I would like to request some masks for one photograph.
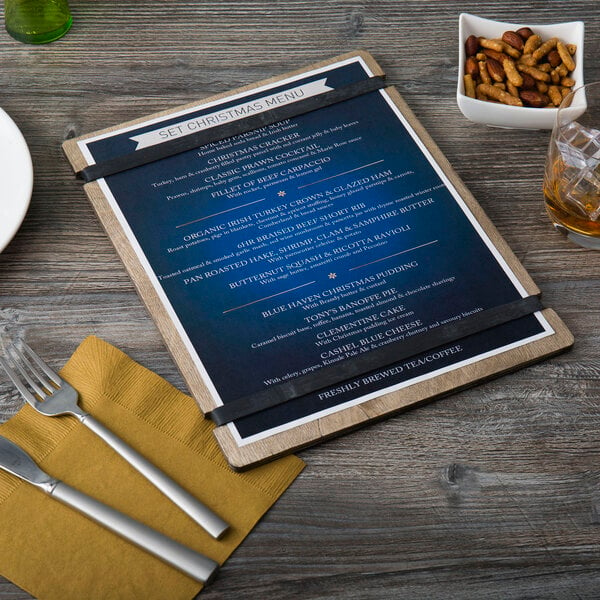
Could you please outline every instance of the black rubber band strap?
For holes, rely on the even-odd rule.
[[[260,392],[245,396],[216,408],[205,415],[219,426],[278,405],[307,394],[312,393],[375,370],[398,362],[419,354],[528,315],[544,309],[538,296],[529,296],[524,298],[479,312],[457,321],[445,324],[411,338],[388,344],[360,355],[341,361],[312,373],[298,377]]]
[[[377,76],[362,80],[301,100],[231,122],[220,125],[135,151],[131,153],[102,161],[84,168],[76,173],[78,177],[88,182],[118,173],[215,142],[243,133],[335,104],[385,87],[384,77]]]

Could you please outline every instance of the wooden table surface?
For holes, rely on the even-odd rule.
[[[308,467],[227,562],[216,582],[200,595],[206,599],[478,598],[495,599],[598,599],[600,590],[600,253],[576,247],[552,229],[543,207],[541,183],[549,132],[493,129],[471,123],[458,110],[455,99],[458,17],[461,11],[518,23],[585,21],[585,81],[600,80],[600,12],[596,1],[433,2],[386,0],[225,0],[152,2],[148,0],[71,1],[74,26],[64,39],[44,46],[22,45],[0,30],[0,105],[21,128],[34,158],[35,182],[31,207],[20,231],[0,257],[0,335],[22,335],[55,365],[62,365],[87,334],[101,336],[182,389],[183,381],[61,150],[65,139],[217,93],[357,48],[370,50],[542,290],[545,303],[557,311],[577,339],[572,351],[301,452]],[[20,600],[31,596],[0,578],[0,600]],[[6,419],[16,408],[2,404],[0,418]],[[0,396],[10,388],[2,379]]]

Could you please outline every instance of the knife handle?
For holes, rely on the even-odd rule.
[[[134,468],[197,523],[216,539],[220,539],[230,525],[180,486],[154,465],[127,444],[120,438],[91,415],[87,414],[80,421],[102,439]]]
[[[217,562],[191,549],[147,526],[71,487],[62,481],[58,481],[49,494],[69,506],[77,510],[108,529],[121,536],[198,581],[208,583],[213,579],[219,566]]]

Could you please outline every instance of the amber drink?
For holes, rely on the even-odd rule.
[[[544,183],[544,192],[547,211],[556,228],[564,232],[570,240],[579,245],[587,248],[600,249],[600,82],[582,86],[567,96],[559,108],[548,151]],[[574,107],[572,101],[576,94],[582,95]]]

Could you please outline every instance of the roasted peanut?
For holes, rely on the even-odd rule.
[[[550,39],[542,43],[532,54],[535,59],[539,61],[543,57],[547,54],[554,48],[556,47],[558,40],[557,38],[550,38]]]
[[[545,93],[548,91],[548,87],[550,87],[544,82],[540,81],[536,81],[535,88],[536,86],[537,91],[541,93]]]
[[[519,71],[523,72],[528,74],[538,81],[550,81],[550,75],[534,67],[532,67],[518,63],[516,66]]]
[[[515,64],[511,59],[507,58],[502,65],[506,76],[510,83],[517,87],[523,86],[523,79],[521,75],[517,70]]]
[[[523,50],[523,54],[531,54],[541,45],[542,41],[541,37],[537,33],[528,38],[526,42]]]
[[[476,98],[476,94],[475,85],[473,78],[471,74],[465,74],[464,77],[464,83],[465,91],[466,95],[472,98]]]
[[[571,55],[569,51],[563,43],[559,41],[557,44],[557,51],[565,66],[569,71],[575,70],[575,64]]]
[[[569,72],[567,68],[564,64],[565,63],[561,63],[560,65],[556,67],[556,71],[561,77],[565,77],[568,73]]]
[[[562,95],[559,88],[555,85],[550,85],[548,91],[548,95],[550,99],[555,106],[559,106],[562,101]]]
[[[520,99],[513,96],[509,93],[496,87],[493,85],[482,83],[477,86],[477,89],[486,96],[505,104],[516,106],[521,106],[523,105]]]
[[[521,56],[521,52],[520,51],[509,44],[501,40],[501,42],[503,46],[503,51],[510,56],[515,59],[520,57]]]
[[[507,81],[506,88],[509,93],[514,96],[518,98],[519,96],[519,91],[518,87],[514,85],[509,81]]]
[[[534,66],[538,63],[537,62],[533,57],[531,54],[523,54],[518,60],[519,63],[524,64],[528,66]]]
[[[488,71],[487,66],[485,61],[480,61],[478,64],[481,79],[483,83],[487,84],[491,84],[491,78]]]
[[[479,39],[479,43],[481,47],[490,49],[494,50],[501,53],[504,49],[504,44],[499,40],[489,39],[481,37]]]

